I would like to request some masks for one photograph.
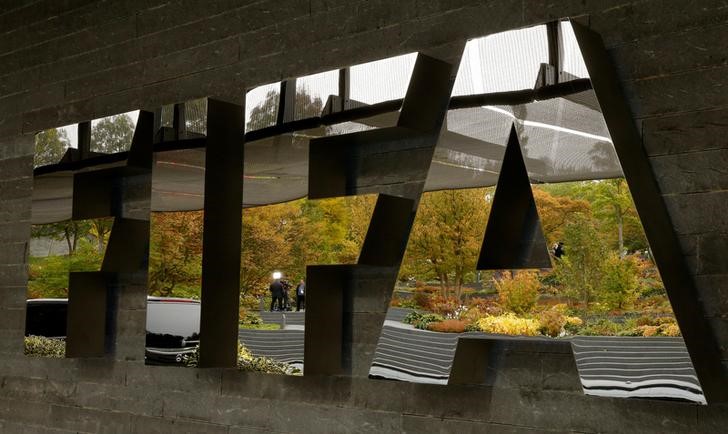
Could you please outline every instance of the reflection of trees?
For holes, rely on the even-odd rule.
[[[528,145],[531,138],[526,129],[525,122],[528,118],[528,104],[512,106],[513,113],[515,117],[515,125],[522,151],[524,163],[529,174],[529,179],[531,174],[537,174],[546,175],[554,165],[554,162],[549,155],[544,155],[537,157],[534,156],[533,147]]]
[[[246,124],[246,131],[254,130],[274,125],[276,122],[279,103],[279,92],[276,90],[269,90],[263,100],[250,111],[250,119]]]
[[[264,99],[251,110],[250,119],[246,125],[246,131],[250,131],[275,125],[277,120],[280,94],[278,90],[273,89],[268,91]],[[207,107],[207,98],[200,99],[189,101],[185,103],[185,125],[187,131],[205,135],[207,131],[206,119]],[[295,105],[296,119],[319,116],[323,107],[322,99],[312,96],[305,87],[296,89]]]
[[[50,129],[42,131],[35,136],[34,167],[58,163],[65,153],[67,148],[71,146],[65,130],[57,129]]]
[[[157,348],[177,348],[179,349],[187,347],[196,347],[199,340],[199,333],[194,332],[189,336],[182,336],[178,334],[160,333],[154,333],[146,332],[146,347]]]
[[[295,111],[297,119],[304,119],[304,118],[320,116],[324,104],[319,96],[314,97],[309,93],[307,88],[305,87],[297,88],[295,102]]]
[[[591,159],[592,166],[595,171],[614,171],[620,168],[615,163],[617,159],[613,144],[608,142],[595,142],[589,151],[588,154]]]
[[[185,103],[185,126],[187,131],[200,134],[206,135],[207,131],[206,119],[207,109],[207,98],[196,99]]]
[[[515,117],[515,126],[521,146],[524,159],[529,156],[529,147],[527,146],[530,138],[526,131],[525,126],[523,121],[527,119],[528,113],[528,109],[526,103],[525,104],[512,106],[513,113]]]
[[[264,99],[251,110],[250,115],[250,119],[246,125],[246,131],[250,131],[275,125],[277,120],[280,94],[278,90],[269,90]],[[310,95],[305,87],[296,88],[295,107],[296,118],[303,119],[301,118],[319,116],[323,107],[322,100],[317,96]]]
[[[115,153],[128,150],[130,147],[135,127],[134,122],[130,116],[126,114],[122,114],[101,119],[94,123],[92,127],[91,138],[91,150],[95,152],[108,153]]]

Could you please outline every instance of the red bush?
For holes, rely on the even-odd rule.
[[[461,305],[461,302],[457,298],[451,297],[443,297],[439,295],[432,297],[432,302],[431,311],[438,314],[445,316],[454,316]]]
[[[419,307],[425,310],[432,310],[433,304],[433,298],[431,294],[425,290],[418,289],[414,291],[412,299]]]
[[[497,315],[502,314],[502,309],[498,303],[498,299],[492,298],[488,299],[488,298],[475,297],[470,299],[467,303],[468,309],[475,308],[480,312],[484,314]]]

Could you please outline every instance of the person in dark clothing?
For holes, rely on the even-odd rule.
[[[554,250],[554,257],[557,258],[561,258],[564,254],[564,243],[560,241],[555,245]]]
[[[271,298],[270,311],[274,311],[277,303],[278,310],[283,310],[283,295],[284,289],[283,285],[279,279],[275,279],[269,286],[269,290],[271,294]]]
[[[305,309],[305,282],[302,278],[296,288],[296,295],[297,311],[302,311],[300,310]]]
[[[282,293],[283,307],[281,310],[290,311],[291,309],[289,301],[289,291],[291,287],[291,285],[289,281],[285,279],[281,279],[281,284],[283,289]]]

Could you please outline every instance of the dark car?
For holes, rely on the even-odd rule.
[[[145,356],[147,364],[181,364],[185,355],[194,351],[199,344],[200,304],[197,300],[178,298],[148,297],[146,328],[146,349]],[[27,301],[26,327],[25,334],[55,338],[65,338],[66,334],[67,299],[32,299]]]

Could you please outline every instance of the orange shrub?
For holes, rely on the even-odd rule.
[[[659,331],[659,327],[657,326],[652,326],[647,325],[643,326],[639,326],[638,329],[642,330],[642,335],[646,337],[655,336],[657,335]]]
[[[669,324],[664,324],[660,326],[660,330],[662,334],[662,335],[667,336],[674,337],[681,336],[681,332],[677,324],[676,323],[673,323]]]
[[[465,321],[452,319],[448,319],[443,321],[430,323],[428,326],[428,330],[439,332],[452,333],[461,333],[465,331],[467,324]]]
[[[542,312],[539,318],[540,327],[539,329],[541,333],[552,337],[557,337],[561,334],[566,323],[566,317],[564,313],[563,305],[556,305]]]
[[[648,316],[647,315],[643,315],[636,319],[636,325],[639,326],[650,326],[654,325],[654,320]]]

